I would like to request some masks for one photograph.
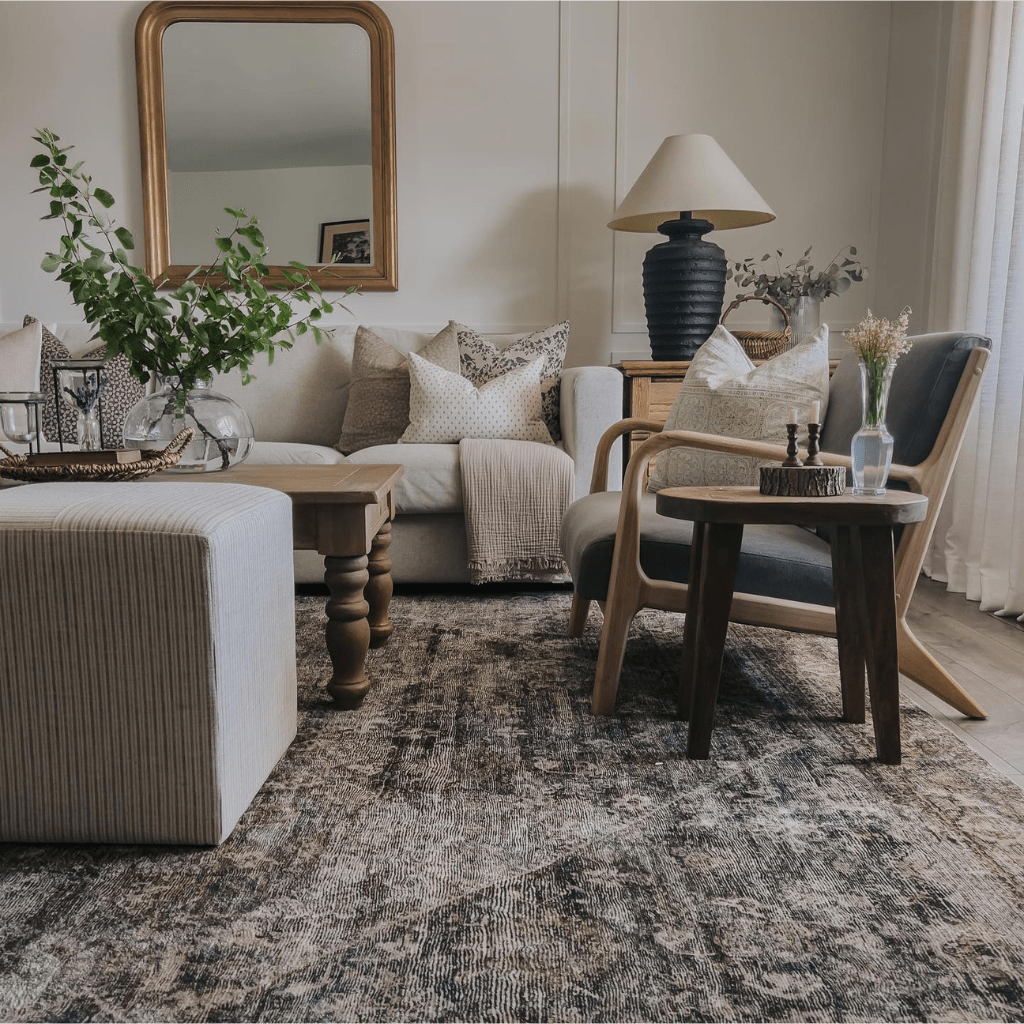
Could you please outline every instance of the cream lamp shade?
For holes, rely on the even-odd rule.
[[[610,229],[635,232],[656,232],[660,223],[680,218],[682,213],[689,218],[710,221],[717,230],[759,225],[776,219],[774,212],[713,138],[702,134],[671,135],[664,140],[616,211],[615,217],[608,225]]]

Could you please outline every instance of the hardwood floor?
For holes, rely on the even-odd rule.
[[[997,769],[1024,788],[1024,627],[1010,619],[1001,619],[980,611],[977,603],[967,601],[963,595],[946,592],[944,584],[922,577],[919,582],[907,617],[912,629],[932,654],[969,693],[979,701],[990,716],[985,720],[969,720],[905,677],[901,677],[901,689],[932,715],[942,722]]]

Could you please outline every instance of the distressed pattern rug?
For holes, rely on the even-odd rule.
[[[685,760],[685,725],[671,716],[681,643],[681,616],[643,612],[632,631],[617,716],[595,721],[588,709],[598,641],[597,613],[580,641],[564,637],[569,601],[565,593],[400,597],[392,604],[393,642],[368,660],[376,686],[356,713],[326,708],[318,686],[327,674],[321,598],[299,598],[300,726],[298,737],[228,841],[218,849],[0,845],[0,1019],[64,1021],[731,1021],[1020,1020],[1024,1011],[1024,795],[923,712],[904,706],[904,765],[890,768],[874,762],[871,727],[841,723],[834,641],[746,627],[731,628],[711,761]]]

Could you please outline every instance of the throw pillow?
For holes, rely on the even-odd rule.
[[[131,374],[127,357],[121,354],[105,363],[104,374],[107,384],[102,397],[102,446],[107,449],[123,448],[123,424],[128,413],[145,395],[145,385]],[[55,444],[62,435],[65,444],[75,444],[77,415],[74,409],[62,400],[58,403],[54,395],[52,361],[72,358],[70,351],[45,325],[41,325],[42,339],[41,351],[40,388],[47,397],[41,410],[43,436]],[[106,359],[106,346],[102,344],[83,353],[81,358]],[[34,317],[28,316],[24,318],[25,325],[37,323]]]
[[[0,338],[0,391],[11,392],[33,392],[39,390],[42,337],[41,326],[33,322]]]
[[[568,321],[519,337],[506,347],[499,347],[462,324],[452,323],[458,337],[461,372],[466,379],[478,386],[539,357],[543,357],[542,382],[542,399],[543,417],[553,441],[561,440],[559,404],[560,396],[560,378],[566,353],[569,333]]]
[[[371,447],[397,443],[410,422],[410,369],[407,355],[385,341],[370,328],[360,326],[356,333],[353,355],[351,381],[341,436],[335,447],[344,454]],[[450,372],[459,373],[459,354],[456,333],[449,324],[444,328],[419,351],[421,358]]]
[[[455,443],[465,438],[493,438],[551,443],[549,433],[541,418],[540,386],[543,358],[515,368],[478,388],[459,374],[450,372],[412,353],[410,357],[411,396],[409,427],[399,439],[401,443]]]
[[[684,430],[784,444],[791,409],[798,408],[801,423],[808,422],[813,401],[820,401],[823,421],[829,393],[828,327],[824,325],[809,338],[789,350],[755,367],[734,337],[721,325],[695,354],[665,424],[665,430]],[[757,485],[759,467],[769,462],[748,457],[676,448],[660,454],[651,475],[649,489],[653,491],[672,486]]]

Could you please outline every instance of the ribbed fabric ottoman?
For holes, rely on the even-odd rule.
[[[227,837],[296,732],[296,679],[291,502],[283,493],[238,484],[136,483],[35,484],[0,491],[0,841],[218,844]]]

